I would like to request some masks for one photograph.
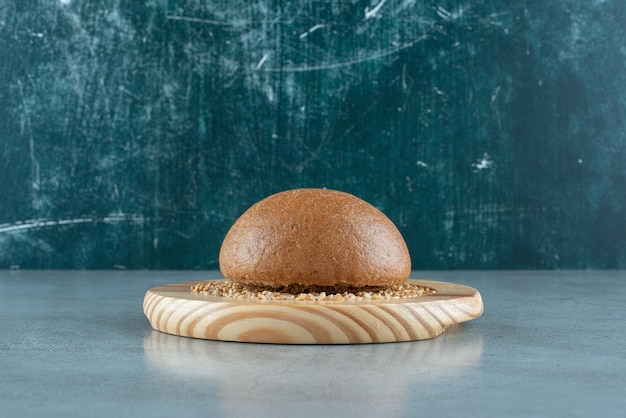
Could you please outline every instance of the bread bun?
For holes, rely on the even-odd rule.
[[[380,211],[370,204],[348,193],[324,189],[295,189],[272,195],[251,206],[233,225],[224,239],[219,256],[220,270],[225,277],[238,283],[274,288],[295,285],[306,288],[311,287],[355,288],[369,286],[381,287],[404,283],[408,279],[411,269],[410,256],[405,242],[395,225]]]

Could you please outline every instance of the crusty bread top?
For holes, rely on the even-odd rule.
[[[242,283],[270,287],[288,286],[292,285],[345,287],[386,286],[405,282],[408,278],[411,268],[410,256],[405,242],[395,225],[380,211],[368,203],[348,193],[324,189],[296,189],[274,194],[251,206],[233,225],[224,239],[219,256],[220,270],[226,278]]]

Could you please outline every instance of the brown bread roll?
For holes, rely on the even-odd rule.
[[[356,288],[369,286],[382,287],[405,283],[411,271],[410,256],[405,242],[395,225],[380,211],[370,204],[348,193],[324,189],[295,189],[272,195],[251,206],[233,225],[224,239],[219,256],[220,270],[225,277],[236,282],[270,288],[295,286],[311,287]]]

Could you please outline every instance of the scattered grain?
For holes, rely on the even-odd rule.
[[[412,283],[406,283],[385,288],[348,288],[336,289],[325,287],[316,288],[297,286],[290,286],[277,289],[266,289],[255,286],[245,285],[228,280],[220,280],[218,281],[205,281],[197,283],[191,287],[191,292],[208,296],[238,299],[261,300],[312,301],[332,301],[336,302],[372,300],[387,300],[419,297],[436,293],[436,289],[422,286]]]

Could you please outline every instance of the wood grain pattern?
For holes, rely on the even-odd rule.
[[[189,289],[195,282],[174,283],[149,289],[144,297],[143,310],[152,327],[158,331],[181,336],[214,340],[265,343],[296,344],[356,344],[409,341],[435,338],[447,329],[450,325],[475,319],[483,313],[483,303],[480,293],[475,289],[467,286],[450,283],[410,279],[415,283],[437,289],[437,294],[407,299],[378,301],[338,302],[333,301],[313,302],[275,301],[245,301],[194,294]]]

